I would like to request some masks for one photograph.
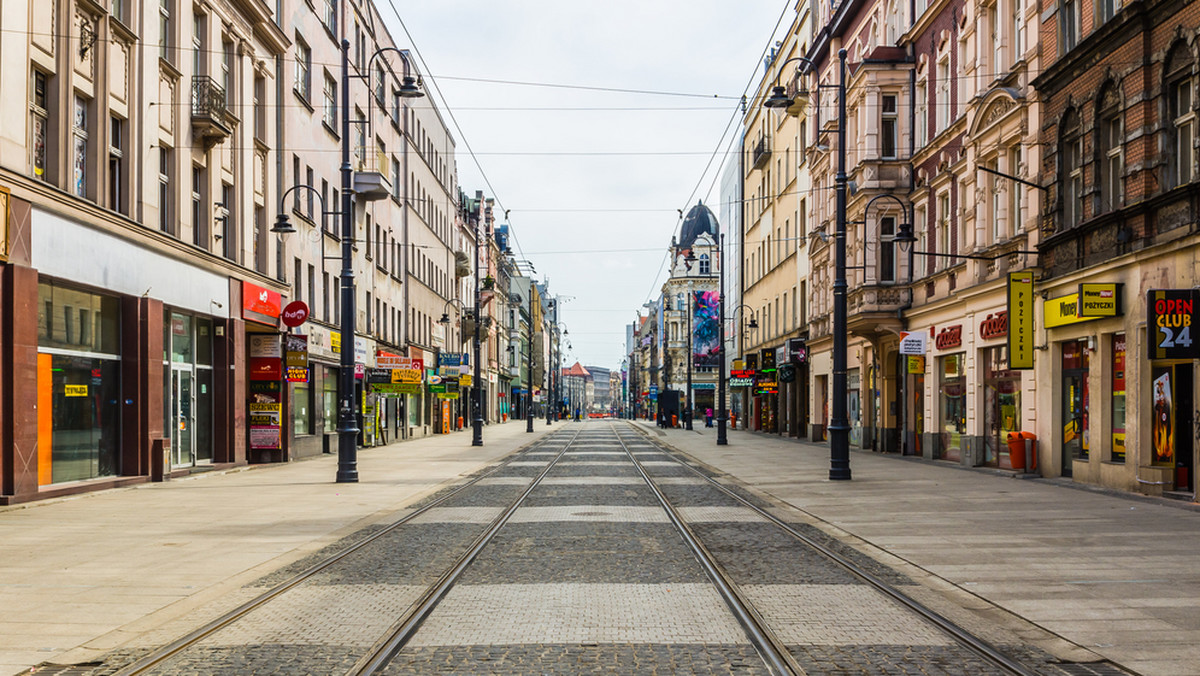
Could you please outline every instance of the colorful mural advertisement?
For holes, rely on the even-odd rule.
[[[693,291],[693,333],[692,338],[694,367],[717,367],[719,363],[719,291]]]
[[[1154,418],[1152,430],[1153,442],[1153,458],[1154,464],[1165,465],[1174,465],[1174,441],[1175,437],[1174,430],[1175,418],[1171,382],[1171,367],[1154,367],[1153,372],[1153,404]]]

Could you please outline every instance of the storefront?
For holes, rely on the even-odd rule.
[[[209,464],[213,461],[214,419],[213,320],[209,318],[166,308],[163,321],[164,429],[170,433],[170,465],[173,470]]]
[[[989,312],[980,323],[978,337],[980,344],[978,362],[981,366],[983,383],[982,405],[983,415],[982,435],[983,450],[982,465],[1006,469],[1013,469],[1007,442],[1009,434],[1021,431],[1022,420],[1021,401],[1022,372],[1009,367],[1007,338],[1008,334],[1008,311]],[[1023,467],[1023,457],[1017,465]]]
[[[38,283],[37,424],[37,483],[41,486],[113,476],[120,474],[121,414],[120,298],[90,291],[43,277]]]
[[[1151,290],[1147,297],[1150,399],[1152,406],[1148,463],[1157,474],[1164,491],[1195,495],[1194,445],[1195,405],[1195,360],[1200,357],[1200,340],[1193,338],[1193,329],[1200,320],[1200,293],[1195,289]],[[1122,396],[1122,414],[1124,410],[1124,400]]]

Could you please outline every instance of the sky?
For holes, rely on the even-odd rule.
[[[625,328],[649,300],[656,298],[666,277],[667,250],[684,214],[701,199],[719,215],[719,174],[733,135],[741,135],[740,97],[761,80],[764,51],[789,28],[795,0],[609,0],[600,3],[571,0],[375,0],[398,46],[412,48],[428,94],[438,106],[457,144],[458,183],[469,196],[480,190],[497,200],[499,223],[507,210],[515,255],[533,263],[538,280],[549,279],[551,295],[559,296],[570,349],[564,351],[564,367],[574,363],[618,369],[624,353]]]

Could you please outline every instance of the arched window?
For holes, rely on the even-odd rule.
[[[701,254],[699,258],[699,275],[707,275],[711,274],[711,263],[708,254]]]
[[[1083,139],[1080,127],[1079,116],[1077,110],[1068,110],[1063,119],[1059,147],[1060,184],[1062,191],[1062,228],[1071,228],[1080,223],[1082,219],[1082,198],[1083,188],[1082,145]]]
[[[1195,177],[1195,139],[1196,119],[1194,95],[1195,83],[1195,64],[1187,45],[1181,41],[1173,46],[1166,61],[1165,74],[1165,90],[1168,96],[1167,127],[1170,137],[1171,162],[1167,184],[1174,187],[1188,183]]]
[[[1097,151],[1096,159],[1100,184],[1098,213],[1104,213],[1119,208],[1123,199],[1123,119],[1118,91],[1115,83],[1109,82],[1103,88],[1099,98],[1096,117]]]

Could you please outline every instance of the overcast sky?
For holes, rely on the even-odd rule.
[[[761,78],[763,50],[775,41],[775,27],[786,10],[779,31],[787,30],[793,14],[789,0],[609,0],[601,3],[570,0],[376,0],[398,45],[414,47],[430,94],[439,105],[458,145],[459,183],[469,196],[481,189],[508,211],[517,255],[534,263],[538,279],[549,278],[551,292],[564,298],[562,316],[572,348],[564,361],[618,369],[624,350],[624,328],[647,300],[657,296],[665,277],[666,250],[684,212],[702,198],[719,215],[719,171],[729,139],[721,136],[733,118],[733,133],[740,133],[738,102],[749,80]],[[632,90],[649,93],[588,90],[579,87]],[[567,85],[571,87],[531,86],[517,83]],[[392,2],[404,23],[402,28],[392,10]]]

